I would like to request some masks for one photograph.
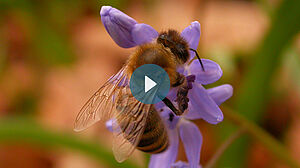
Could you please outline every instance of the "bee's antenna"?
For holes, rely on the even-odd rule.
[[[203,70],[204,71],[205,71],[204,66],[196,50],[191,48],[188,48],[192,51],[195,52],[196,55],[198,59]]]

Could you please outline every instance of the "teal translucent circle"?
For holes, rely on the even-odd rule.
[[[136,99],[141,102],[145,104],[155,104],[163,100],[167,95],[170,89],[170,81],[169,77],[167,73],[164,69],[157,65],[153,64],[144,64],[136,69],[133,73],[130,79],[130,86],[131,92]],[[156,83],[156,86],[155,86],[146,92],[145,91],[145,76],[146,76]]]

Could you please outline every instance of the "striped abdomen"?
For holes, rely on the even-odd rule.
[[[138,149],[145,152],[155,154],[153,153],[158,153],[162,152],[166,150],[169,144],[168,135],[162,120],[153,105],[152,105],[147,118],[145,129],[138,145],[137,144],[137,149]]]

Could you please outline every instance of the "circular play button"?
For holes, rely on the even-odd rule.
[[[169,91],[170,87],[170,81],[169,77],[167,73],[164,69],[157,65],[153,64],[144,64],[136,69],[133,73],[130,79],[130,88],[133,95],[137,100],[145,104],[155,104],[163,100],[167,95]]]

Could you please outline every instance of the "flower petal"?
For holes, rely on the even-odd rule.
[[[218,106],[214,101],[208,94],[206,90],[202,85],[195,83],[194,82],[193,88],[194,89],[190,90],[188,95],[190,99],[189,106],[189,110],[187,114],[184,117],[191,120],[198,119],[202,118],[203,119],[209,123],[213,124],[217,124],[223,120],[223,114],[219,107]]]
[[[141,45],[142,44],[151,42],[153,39],[157,38],[158,34],[158,32],[150,26],[146,24],[136,24],[133,28],[131,34],[132,32],[132,37],[134,41],[137,45]]]
[[[115,118],[111,119],[107,121],[106,122],[105,124],[107,129],[111,132],[121,132],[121,128],[119,127],[117,122]]]
[[[197,126],[193,123],[187,120],[181,120],[181,122],[179,124],[179,133],[184,146],[186,155],[189,162],[190,168],[198,168],[198,167],[200,160],[200,154],[202,143],[202,136]]]
[[[203,71],[201,66],[198,60],[194,60],[190,65],[188,68],[188,70],[185,75],[189,75],[192,74],[196,75],[196,83],[200,83],[204,85],[216,82],[218,80],[219,80],[223,73],[222,70],[218,64],[213,61],[206,59],[201,59],[204,67],[205,71]]]
[[[173,129],[175,130],[169,130],[169,136],[170,144],[168,148],[165,152],[159,154],[155,154],[151,155],[149,166],[149,168],[170,168],[172,164],[173,163],[175,162],[177,157],[178,151],[179,139],[177,129]]]
[[[155,108],[158,110],[160,110],[166,105],[162,102],[164,101],[161,101],[155,104]]]
[[[225,85],[222,85],[212,88],[206,90],[209,95],[216,103],[218,105],[222,104],[224,102],[232,96],[233,92],[233,88],[232,86],[228,84],[223,84]]]
[[[114,123],[113,119],[108,120],[105,124],[107,129],[111,132],[113,132],[113,121]]]
[[[181,35],[188,43],[190,48],[192,48],[196,50],[198,46],[200,38],[201,29],[200,28],[200,23],[197,21],[195,21],[191,23],[191,25],[186,28],[182,31]],[[190,52],[190,59],[192,59],[195,55],[195,53],[194,52]]]
[[[187,75],[188,67],[190,67],[186,64],[185,64],[181,66],[178,66],[176,70],[178,71],[176,72],[179,72],[181,74],[187,73],[184,75]]]
[[[169,100],[174,101],[175,101],[176,97],[177,99],[177,93],[178,89],[177,87],[175,88],[170,88],[170,89],[167,96],[166,96]],[[161,109],[166,106],[163,102],[164,101],[161,101],[155,104],[156,109]]]
[[[164,122],[167,127],[167,128],[171,129],[175,129],[180,119],[180,116],[176,116],[169,108],[170,107],[166,107],[166,106],[161,109],[163,110],[160,114],[160,115]]]
[[[187,162],[179,161],[175,162],[177,163],[172,164],[172,168],[190,168],[190,166]],[[197,168],[201,168],[201,167],[199,164]]]
[[[109,6],[102,6],[100,13],[102,22],[107,31],[115,42],[121,47],[126,48],[128,48],[133,47],[137,45],[134,41],[131,35],[131,32],[134,27],[137,23],[134,19],[125,14],[117,9],[113,8]]]

